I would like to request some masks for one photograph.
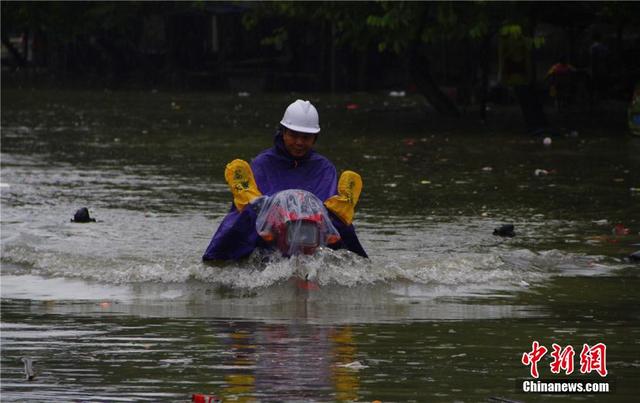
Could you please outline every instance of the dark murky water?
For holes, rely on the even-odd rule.
[[[640,141],[623,133],[595,130],[554,138],[551,147],[517,133],[476,129],[458,133],[423,117],[414,98],[390,98],[375,94],[312,97],[321,114],[322,133],[317,147],[341,169],[360,171],[366,184],[355,224],[371,260],[328,251],[306,260],[275,260],[264,266],[251,261],[216,267],[203,265],[199,258],[231,201],[222,173],[226,162],[237,157],[248,159],[271,144],[271,133],[293,95],[239,97],[235,95],[4,90],[2,94],[1,196],[2,252],[2,401],[188,401],[192,393],[212,393],[228,401],[485,401],[491,397],[540,402],[554,398],[600,401],[632,401],[639,390],[639,268],[621,258],[640,248],[640,195],[631,188],[640,188]],[[528,377],[529,369],[519,362],[534,339],[551,349],[551,344],[572,345],[579,355],[582,344],[607,344],[607,366],[616,391],[606,395],[527,395],[518,393],[515,380]],[[290,278],[299,271],[313,275],[321,285],[320,290],[302,291]],[[68,222],[75,210],[87,205],[99,223],[79,225]],[[515,223],[517,236],[509,240],[492,236],[492,229],[504,222]],[[21,357],[32,357],[37,378],[25,381]],[[539,368],[543,378],[559,378],[549,372],[547,355]],[[618,222],[631,230],[627,236],[611,234]],[[348,103],[358,103],[359,109],[346,110]],[[576,379],[595,377],[573,373]]]

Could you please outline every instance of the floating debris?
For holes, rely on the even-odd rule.
[[[363,364],[358,361],[355,361],[350,363],[344,364],[339,364],[336,366],[340,367],[352,369],[357,370],[361,369],[368,368],[368,366]]]
[[[495,235],[505,237],[513,237],[516,235],[514,231],[514,225],[512,224],[504,224],[499,227],[495,229],[494,228],[493,235]]]
[[[30,381],[35,379],[36,374],[33,368],[33,359],[28,357],[24,357],[21,359],[24,364],[24,370],[26,378],[26,380]]]
[[[625,227],[621,224],[616,224],[611,232],[615,235],[622,236],[631,234],[630,233],[630,229]]]
[[[193,394],[192,397],[192,402],[195,403],[221,403],[222,399],[218,397],[213,395],[201,394]]]
[[[71,222],[78,223],[83,223],[96,222],[96,219],[90,217],[88,208],[86,207],[82,207],[75,212],[74,216],[71,220]]]

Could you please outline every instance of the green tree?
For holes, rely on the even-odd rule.
[[[249,29],[265,18],[281,17],[283,21],[294,20],[317,23],[322,20],[332,26],[332,40],[336,46],[348,47],[355,51],[362,51],[372,46],[377,48],[380,52],[392,52],[398,59],[400,63],[407,65],[412,78],[419,90],[440,113],[458,117],[459,112],[455,104],[441,91],[431,73],[428,45],[444,40],[468,40],[474,42],[474,46],[486,45],[489,37],[497,31],[498,23],[496,13],[500,8],[490,3],[476,2],[470,3],[448,2],[381,2],[338,3],[332,2],[282,2],[260,3],[255,5],[245,19],[246,25]],[[286,38],[286,30],[281,26],[276,29],[273,36],[266,39],[265,44]]]
[[[397,57],[398,62],[407,66],[413,81],[419,90],[436,110],[445,115],[459,116],[458,108],[440,89],[440,85],[432,75],[432,65],[435,57],[433,51],[434,45],[443,43],[464,44],[475,55],[465,67],[470,69],[469,76],[474,76],[478,68],[482,74],[482,99],[486,98],[488,73],[491,66],[504,61],[495,53],[491,53],[491,44],[507,38],[525,43],[530,54],[525,58],[530,64],[526,80],[530,88],[526,96],[518,98],[526,117],[544,121],[535,86],[538,79],[535,74],[536,50],[545,45],[545,38],[535,36],[537,26],[542,22],[568,28],[573,41],[587,27],[597,22],[609,22],[619,27],[618,38],[622,37],[623,30],[639,25],[640,8],[638,3],[620,2],[489,2],[485,1],[445,2],[424,2],[384,1],[351,3],[317,2],[285,2],[254,3],[246,19],[248,27],[254,26],[260,21],[266,18],[280,17],[282,22],[296,21],[308,24],[316,24],[321,20],[332,26],[332,41],[337,46],[359,51],[370,46],[376,47],[381,52],[391,52]],[[286,42],[287,28],[280,26],[272,37]],[[485,110],[482,104],[481,113]]]
[[[139,39],[142,33],[144,17],[151,15],[170,15],[202,9],[203,2],[106,2],[102,1],[90,2],[50,2],[2,2],[2,44],[7,47],[19,65],[27,66],[24,50],[14,48],[9,40],[10,36],[20,35],[27,39],[35,37],[46,41],[46,47],[38,50],[50,59],[47,66],[59,73],[77,70],[85,73],[94,69],[104,73],[119,73],[137,68],[140,64]]]

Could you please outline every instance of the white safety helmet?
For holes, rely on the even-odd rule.
[[[319,116],[315,107],[308,101],[299,99],[288,106],[280,123],[285,127],[291,130],[298,132],[314,134],[320,132],[319,121]]]

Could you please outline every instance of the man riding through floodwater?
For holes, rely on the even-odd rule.
[[[287,189],[297,189],[309,192],[323,202],[329,213],[331,223],[339,233],[339,240],[328,245],[333,249],[345,248],[363,257],[368,257],[358,239],[352,224],[355,208],[362,189],[362,181],[360,175],[352,171],[344,171],[338,181],[336,167],[326,158],[313,149],[320,131],[318,112],[309,101],[297,100],[287,107],[274,138],[274,145],[256,156],[249,165],[246,161],[237,159],[226,165],[225,177],[233,195],[233,205],[214,235],[203,256],[203,261],[220,260],[235,260],[247,257],[257,248],[269,248],[270,244],[256,231],[256,220],[265,199]]]

